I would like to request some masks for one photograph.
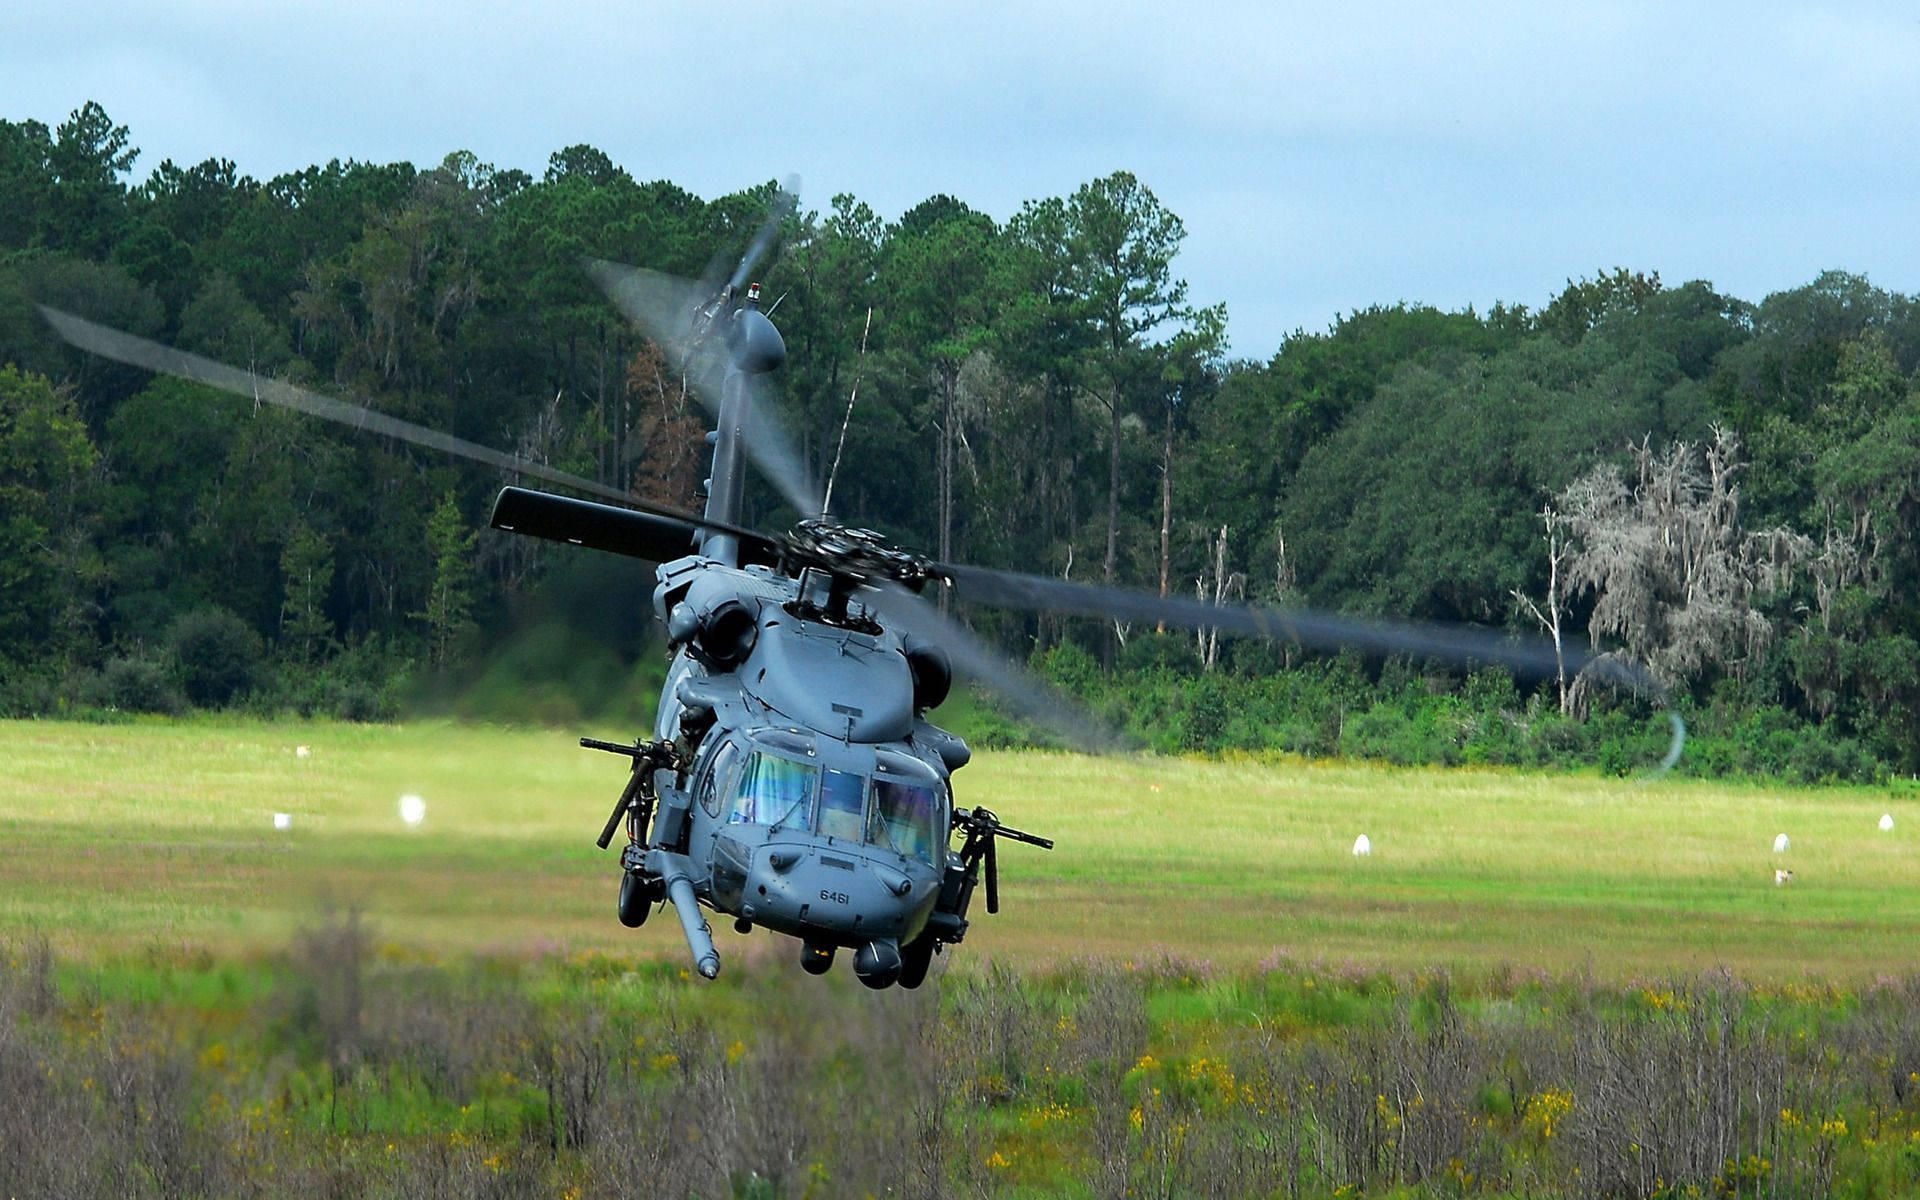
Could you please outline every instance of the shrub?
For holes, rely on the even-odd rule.
[[[1512,676],[1502,669],[1482,669],[1469,676],[1462,691],[1465,703],[1477,713],[1492,714],[1521,708],[1521,700]]]
[[[171,673],[164,664],[150,657],[134,655],[110,660],[100,671],[82,682],[79,697],[81,703],[99,708],[131,712],[177,714],[185,708],[185,702]]]
[[[1192,637],[1182,633],[1161,633],[1150,632],[1132,637],[1121,647],[1118,657],[1118,665],[1122,671],[1130,672],[1161,668],[1187,672],[1197,671],[1200,665],[1197,648]]]
[[[1232,699],[1229,694],[1230,684],[1216,675],[1208,674],[1188,681],[1185,692],[1183,748],[1189,750],[1216,750],[1222,748],[1226,729],[1232,714]]]
[[[0,663],[0,718],[17,718],[37,716],[50,710],[55,706],[57,688],[52,678],[34,670]]]
[[[258,635],[239,617],[225,609],[209,606],[190,611],[177,619],[169,630],[168,641],[179,666],[182,685],[188,699],[198,706],[222,707],[253,683],[263,649]]]
[[[1099,665],[1087,651],[1074,642],[1063,642],[1044,653],[1031,665],[1046,679],[1074,694],[1086,696],[1095,691],[1102,681]]]
[[[378,722],[395,720],[398,715],[398,706],[390,692],[373,685],[352,680],[335,679],[329,681],[323,690],[321,706],[324,711],[338,719],[356,722]]]
[[[1340,752],[1357,757],[1381,759],[1397,765],[1456,764],[1461,760],[1460,746],[1462,726],[1457,704],[1450,697],[1429,697],[1423,702],[1407,703],[1403,700],[1383,700],[1348,721],[1341,732]]]

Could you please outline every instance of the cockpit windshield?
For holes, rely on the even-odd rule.
[[[846,842],[861,842],[936,866],[940,865],[945,789],[940,779],[930,768],[911,757],[884,750],[878,754],[872,776],[824,767],[755,745],[747,754],[732,782],[728,821],[761,824],[777,829],[808,830]],[[713,777],[725,789],[727,778],[716,766]]]
[[[865,803],[866,777],[827,768],[823,773],[818,833],[836,838],[856,841],[862,838]]]
[[[743,767],[729,816],[730,821],[762,824],[777,828],[805,829],[811,827],[813,802],[820,771],[813,765],[757,750],[748,756]]]
[[[942,793],[938,780],[926,766],[902,755],[884,752],[878,755],[866,828],[867,842],[935,865]]]
[[[866,841],[909,857],[932,863],[935,833],[936,794],[932,787],[921,784],[901,782],[875,777]]]

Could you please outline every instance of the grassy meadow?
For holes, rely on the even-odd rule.
[[[563,733],[440,724],[398,726],[214,721],[0,726],[0,1195],[581,1197],[623,1195],[771,1197],[1793,1197],[1920,1196],[1920,871],[1915,870],[1912,801],[1883,789],[1809,789],[1334,764],[985,753],[961,775],[961,797],[1060,842],[1052,855],[1011,846],[1002,857],[1006,905],[917,992],[868,993],[844,968],[821,980],[795,971],[786,939],[720,933],[727,968],[713,984],[691,977],[672,921],[628,932],[613,919],[614,862],[590,842],[621,780],[622,760],[577,749]],[[397,815],[401,794],[424,797],[427,819],[409,829]]]
[[[984,752],[956,778],[961,803],[988,805],[1010,823],[1057,839],[1053,853],[1010,845],[1002,855],[1003,913],[978,912],[962,959],[1048,965],[1086,956],[1144,960],[1169,957],[1232,969],[1289,960],[1402,971],[1428,968],[1584,971],[1608,978],[1728,967],[1749,978],[1862,978],[1915,962],[1920,926],[1920,812],[1912,792],[1877,788],[1792,789],[1762,785],[1326,763]],[[200,947],[223,953],[284,944],[291,932],[329,909],[358,908],[383,942],[431,953],[585,951],[677,959],[685,950],[671,921],[628,932],[612,919],[617,864],[591,843],[623,779],[624,759],[579,749],[564,732],[443,724],[384,725],[213,720],[102,725],[39,721],[0,723],[0,932],[46,937],[60,953],[95,955],[131,946]],[[722,957],[734,963],[796,952],[786,938],[721,933]],[[422,795],[427,819],[412,829],[398,819],[399,796]],[[1374,845],[1364,860],[1349,852],[1360,832]],[[1775,887],[1776,866],[1796,872],[1791,886]],[[1778,832],[1792,837],[1789,853],[1772,853]],[[291,830],[273,829],[275,812],[291,814]]]

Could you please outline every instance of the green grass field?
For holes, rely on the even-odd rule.
[[[0,1146],[0,1194],[592,1196],[631,1192],[744,1197],[943,1194],[995,1196],[1920,1196],[1920,888],[1913,802],[1883,789],[1806,789],[1336,764],[985,753],[961,775],[961,796],[1060,842],[1052,855],[1010,846],[1002,856],[1006,905],[922,991],[868,993],[844,969],[817,981],[789,967],[795,945],[764,933],[719,936],[731,967],[712,985],[692,977],[673,921],[627,932],[613,919],[614,857],[591,846],[624,767],[557,732],[436,724],[393,727],[207,720],[109,725],[0,723]],[[427,820],[409,829],[397,814],[403,793],[425,797]],[[1349,853],[1358,832],[1374,840],[1370,859]]]
[[[1059,841],[1054,853],[1009,846],[1002,855],[1004,912],[977,918],[965,957],[1046,963],[1089,955],[1144,959],[1168,956],[1231,968],[1287,958],[1367,967],[1586,970],[1611,978],[1729,966],[1749,976],[1859,978],[1913,963],[1920,927],[1920,803],[1885,789],[1819,789],[1268,761],[1214,761],[985,752],[958,777],[960,798]],[[195,946],[223,952],[283,944],[290,931],[329,908],[359,907],[385,942],[428,952],[586,950],[677,957],[685,952],[671,921],[628,932],[612,919],[616,863],[591,843],[622,780],[622,760],[578,749],[564,732],[429,724],[398,726],[210,721],[130,724],[0,723],[0,930],[89,956],[142,945]],[[795,952],[787,939],[724,932],[720,949],[733,962]],[[399,795],[423,795],[428,819],[410,830],[397,817]],[[1370,859],[1349,853],[1360,832],[1373,839]],[[1774,886],[1778,865],[1797,872],[1790,887]],[[1771,852],[1780,831],[1794,839],[1788,855]],[[275,811],[293,815],[291,831],[273,830]],[[1883,811],[1896,818],[1890,834],[1875,827]]]

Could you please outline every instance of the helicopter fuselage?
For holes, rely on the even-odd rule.
[[[701,973],[719,970],[711,935],[690,901],[733,916],[742,931],[758,926],[805,942],[804,965],[824,971],[837,947],[854,949],[856,974],[871,985],[918,984],[936,945],[960,941],[978,864],[950,848],[955,812],[949,777],[971,757],[964,741],[927,721],[922,714],[945,696],[945,660],[884,626],[855,601],[830,602],[805,572],[796,579],[759,566],[734,567],[697,554],[660,566],[654,600],[674,653],[653,733],[676,749],[672,767],[650,767],[657,809],[648,828],[631,819],[625,861],[638,900],[673,899]],[[627,889],[623,889],[622,918],[634,923]]]

